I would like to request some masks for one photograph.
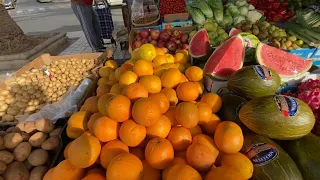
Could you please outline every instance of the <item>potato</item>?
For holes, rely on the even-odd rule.
[[[47,139],[48,135],[42,132],[38,132],[36,133],[30,137],[28,142],[34,147],[40,147],[43,142]]]
[[[6,148],[11,149],[15,148],[15,147],[23,141],[23,138],[20,133],[10,133],[6,135],[5,134],[4,140],[4,144]]]
[[[3,136],[2,138],[0,135],[0,150],[1,150],[5,149],[4,142]]]
[[[63,129],[61,128],[57,128],[55,129],[51,132],[49,133],[50,137],[55,136],[60,136]]]
[[[7,168],[7,166],[4,162],[0,161],[0,174],[3,174]]]
[[[2,116],[6,115],[6,112],[1,112],[0,110],[0,117],[4,117]]]
[[[7,129],[6,132],[9,133],[20,132],[21,131],[20,128],[16,127],[11,127]]]
[[[33,150],[30,154],[28,158],[29,163],[34,166],[39,166],[45,164],[48,159],[48,152],[42,149],[36,149],[34,150]]]
[[[46,166],[38,166],[34,168],[33,168],[31,172],[30,171],[30,175],[29,180],[42,180],[48,169]]]
[[[25,123],[21,122],[20,122],[15,126],[21,130],[19,131],[24,131],[25,129]]]
[[[0,136],[3,137],[8,133],[5,131],[0,131]]]
[[[27,142],[23,142],[21,143],[14,149],[13,154],[15,158],[15,160],[22,162],[27,159],[27,158],[31,152],[32,148],[32,146]]]
[[[29,172],[26,167],[25,167],[23,163],[15,161],[7,167],[7,169],[3,175],[4,179],[9,180],[28,180],[29,178]]]
[[[5,103],[9,105],[10,104],[14,104],[16,101],[15,97],[11,97],[13,98],[7,98],[5,101]]]
[[[0,161],[4,162],[6,164],[10,164],[14,159],[14,155],[8,151],[4,150],[1,150],[0,153]]]
[[[5,96],[0,96],[0,101],[4,101],[6,99]]]
[[[4,104],[0,106],[0,111],[4,112],[5,111],[8,109],[8,105],[6,104]]]
[[[24,129],[26,133],[32,133],[36,131],[35,124],[34,122],[30,121],[28,122],[26,122],[25,125]]]
[[[9,122],[11,122],[15,120],[15,117],[11,114],[7,114],[2,117],[2,121]]]
[[[57,136],[53,136],[49,138],[41,144],[41,148],[48,151],[51,150],[52,150],[58,147],[60,143],[60,138]]]
[[[33,106],[28,106],[25,111],[26,112],[32,112],[36,110],[36,107],[32,105]]]
[[[30,171],[34,166],[30,164],[28,160],[26,159],[23,163],[26,168]]]
[[[36,121],[35,126],[37,130],[45,133],[50,133],[54,128],[54,126],[51,120],[45,119],[40,119]]]
[[[6,90],[2,90],[1,92],[0,90],[0,95],[2,96],[6,96],[10,94],[10,91]]]

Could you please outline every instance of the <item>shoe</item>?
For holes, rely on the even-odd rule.
[[[98,52],[105,52],[106,51],[106,47],[101,47],[103,48],[99,48],[98,50],[95,51]]]

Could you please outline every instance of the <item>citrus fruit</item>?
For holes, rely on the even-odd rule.
[[[138,83],[133,83],[127,86],[123,89],[122,94],[124,95],[132,101],[134,102],[140,98],[144,97],[148,97],[148,91],[142,84]]]
[[[165,95],[164,93],[155,93],[157,94],[152,94],[148,97],[150,98],[159,105],[161,113],[164,114],[169,109],[170,103],[168,99]]]
[[[184,54],[180,52],[179,52],[175,54],[174,59],[174,63],[186,64],[188,61],[188,57]]]
[[[180,71],[179,70],[174,68],[171,68],[167,70],[161,75],[161,83],[164,88],[175,88],[181,81],[182,76]]]
[[[100,78],[97,83],[98,85],[98,86],[106,84],[104,85],[107,85],[109,80],[108,78]]]
[[[179,157],[174,157],[174,158],[171,164],[166,168],[162,171],[162,179],[165,179],[163,180],[167,179],[167,174],[168,172],[174,165],[179,164],[186,164],[187,166],[187,162],[185,158]]]
[[[117,94],[121,94],[123,89],[123,88],[126,86],[118,83],[116,84],[115,84],[111,87],[110,92],[110,93]]]
[[[129,152],[129,150],[128,146],[121,141],[119,140],[112,140],[107,143],[102,147],[100,155],[100,164],[106,169],[107,169],[110,162],[113,158],[120,154],[125,152]]]
[[[174,158],[174,150],[172,145],[169,140],[162,138],[152,138],[148,143],[145,149],[145,157],[147,161],[150,166],[156,169],[164,169],[169,166]]]
[[[175,151],[181,151],[186,150],[191,143],[192,141],[192,136],[190,132],[187,128],[181,127],[173,127],[170,132],[167,138],[171,143]]]
[[[111,74],[110,72],[109,79],[111,81],[117,80],[115,74],[115,72],[112,72]]]
[[[130,71],[126,71],[122,74],[121,75],[119,79],[119,84],[124,85],[128,85],[134,83],[138,80],[138,77],[134,72]]]
[[[204,102],[210,105],[212,109],[212,112],[215,113],[219,111],[222,105],[222,101],[220,97],[217,94],[213,93],[207,93],[202,96],[200,101],[203,102]]]
[[[157,77],[161,77],[161,76],[163,73],[164,72],[168,69],[162,65],[161,65],[159,66],[154,67],[154,75],[159,76]]]
[[[104,65],[107,67],[109,67],[113,69],[114,71],[118,66],[118,65],[116,61],[112,60],[107,60]]]
[[[209,171],[205,177],[205,180],[219,179],[220,180],[245,180],[244,176],[243,178],[239,171],[237,171],[237,169],[233,167],[222,166],[220,167],[214,168]]]
[[[167,174],[167,180],[179,180],[177,179],[186,180],[202,180],[202,178],[198,171],[195,170],[195,169],[188,165],[184,164],[179,164],[175,165],[171,168],[170,169]]]
[[[114,73],[115,73],[115,79],[119,81],[121,74],[123,73],[120,68],[117,68]]]
[[[129,150],[130,153],[136,156],[141,160],[144,160],[145,159],[144,154],[144,148],[140,147],[130,147]]]
[[[190,102],[183,102],[179,103],[175,111],[175,115],[177,122],[181,125],[186,128],[191,128],[197,125],[199,121],[199,111],[195,104],[194,104]]]
[[[164,114],[170,121],[172,127],[179,125],[175,117],[175,113],[176,107],[174,106],[170,106],[172,107],[169,107],[168,111]]]
[[[123,73],[126,71],[132,71],[134,64],[131,62],[127,62],[129,61],[126,62],[120,66],[120,72]]]
[[[245,179],[249,179],[252,177],[254,168],[252,163],[248,157],[238,152],[234,154],[223,154],[220,161],[222,166],[228,166],[235,167]]]
[[[151,61],[156,57],[157,53],[155,47],[151,44],[144,44],[139,48],[139,52],[140,58],[150,61]]]
[[[174,64],[175,60],[173,56],[170,54],[165,54],[165,55],[167,59],[167,63]]]
[[[143,166],[143,175],[141,180],[160,180],[161,178],[161,170],[152,168],[145,159],[143,162],[142,160]]]
[[[108,117],[119,122],[124,122],[122,121],[128,120],[131,115],[131,102],[126,96],[120,95],[116,95],[109,98],[109,99],[105,107],[106,107],[106,112]]]
[[[178,98],[175,90],[171,88],[163,88],[160,92],[165,94],[165,95],[169,101],[170,103],[170,105],[176,105],[178,102]]]
[[[116,94],[109,93],[105,93],[107,94],[102,95],[98,100],[97,106],[99,111],[102,115],[107,116],[106,107],[107,104],[110,98],[114,96]]]
[[[133,72],[136,73],[138,77],[141,77],[147,75],[153,75],[153,67],[152,62],[145,60],[140,60],[136,62],[133,67]]]
[[[106,170],[100,167],[98,167],[90,168],[92,167],[88,168],[88,170],[86,174],[86,176],[90,175],[91,174],[98,174],[104,177],[105,177],[106,173]]]
[[[139,52],[139,48],[138,48],[134,50],[133,50],[131,54],[131,60],[137,60],[141,59]]]
[[[98,86],[96,92],[96,93],[98,97],[102,96],[102,95],[110,92],[111,86],[106,84],[102,84]]]
[[[99,111],[98,113],[96,113],[92,114],[88,122],[88,129],[92,132],[93,132],[93,128],[95,121],[99,118],[103,116]]]
[[[107,117],[104,116],[97,119],[93,127],[93,132],[96,137],[102,142],[106,142],[117,139],[119,134],[119,129],[120,127],[118,122]]]
[[[51,179],[79,179],[83,178],[83,177],[85,173],[85,169],[82,168],[78,168],[71,164],[69,160],[64,160],[58,164],[51,173],[52,173],[51,175]],[[50,178],[50,174],[48,173],[47,172],[44,179],[48,178],[49,180]],[[22,178],[18,178],[16,179],[20,179]],[[26,177],[25,179],[27,179]]]
[[[207,134],[213,136],[215,132],[216,128],[221,121],[219,117],[215,114],[211,114],[210,117],[209,121],[207,121],[203,123],[200,125],[203,131]]]
[[[189,129],[189,130],[192,136],[193,137],[199,134],[202,134],[202,130],[200,126],[198,125],[194,126],[196,127],[190,128]]]
[[[104,78],[108,78],[110,74],[114,71],[112,68],[105,66],[104,66],[99,69],[99,73],[100,77]]]
[[[163,48],[156,48],[157,56],[160,55],[165,55],[166,52],[165,51]]]
[[[179,100],[184,101],[193,101],[197,99],[199,95],[199,93],[198,86],[193,82],[184,82],[180,84],[179,84],[176,90],[177,94]]]
[[[189,165],[190,165],[194,168],[199,171],[207,171],[211,168],[215,161],[218,155],[219,154],[214,154],[210,149],[210,148],[200,143],[192,143],[187,149],[186,154],[186,158]]]
[[[188,68],[187,68],[185,72],[185,74],[190,81],[201,81],[199,80],[203,79],[203,70],[200,68],[196,66],[192,66]]]
[[[193,82],[198,86],[199,94],[202,94],[204,91],[204,86],[202,82]]]
[[[203,124],[209,121],[210,121],[212,114],[212,110],[210,105],[206,103],[202,102],[198,102],[197,104],[196,102],[196,105],[199,111],[200,116],[199,119],[199,124]]]
[[[105,180],[105,177],[99,174],[91,174],[86,176],[81,180]]]
[[[146,128],[147,132],[147,136],[151,138],[159,137],[160,138],[166,138],[168,135],[171,129],[171,123],[169,119],[164,115],[161,115],[160,119],[153,125]]]
[[[154,75],[146,75],[148,76],[144,76],[140,78],[139,83],[140,83],[145,86],[149,93],[151,94],[155,93],[159,93],[161,90],[161,81],[159,77]]]
[[[119,135],[122,142],[126,144],[127,146],[131,147],[135,147],[137,146],[145,139],[146,135],[146,128],[143,126],[137,124],[132,120],[128,120],[122,123],[119,131]]]
[[[141,98],[135,102],[132,108],[132,116],[133,118],[137,123],[146,127],[152,126],[153,125],[160,119],[161,113],[159,105],[150,98]]]
[[[168,63],[167,58],[167,56],[165,55],[157,55],[153,61],[153,66],[156,67],[166,63]]]
[[[217,154],[217,155],[219,154],[219,150],[218,149],[214,143],[213,137],[212,139],[210,136],[203,134],[199,134],[193,137],[193,143],[199,143],[204,145],[208,147],[213,153],[213,154]]]
[[[220,123],[219,123],[214,134],[214,141],[219,150],[225,153],[227,153],[231,154],[240,151],[243,145],[244,138],[242,132],[241,128],[235,123],[230,121],[224,121]]]
[[[189,81],[184,74],[182,74],[182,78],[181,79],[180,84],[184,82],[188,82]]]

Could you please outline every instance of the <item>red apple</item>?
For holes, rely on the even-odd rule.
[[[135,40],[137,41],[141,41],[141,39],[142,39],[140,35],[136,35]]]
[[[151,38],[154,40],[158,40],[160,33],[161,32],[157,29],[151,29],[150,32]]]
[[[172,33],[173,36],[179,39],[180,37],[181,39],[181,32],[178,30],[174,30]]]
[[[160,40],[157,44],[157,46],[161,48],[164,47],[165,47],[165,42],[161,41]]]
[[[181,44],[181,40],[179,39],[175,41],[177,44]]]
[[[148,43],[148,39],[143,39],[141,40],[142,44],[144,44]]]
[[[165,42],[169,41],[170,37],[170,36],[166,31],[165,33],[164,31],[160,33],[159,37],[161,41]]]
[[[151,42],[152,40],[151,36],[148,37],[148,42]]]
[[[170,41],[176,41],[178,39],[176,37],[172,36],[170,37]]]
[[[186,34],[183,34],[181,37],[181,42],[184,44],[188,43],[188,38],[190,37]]]
[[[177,50],[177,46],[176,42],[172,41],[170,41],[166,43],[166,46],[170,52],[175,52],[176,48]]]
[[[150,43],[155,46],[157,45],[157,41],[155,40],[151,40],[151,42]]]
[[[172,30],[170,29],[166,29],[162,31],[165,32],[169,34],[170,35],[172,35]]]
[[[140,47],[142,44],[142,42],[140,41],[135,41],[133,44],[133,48],[135,49],[140,48]]]
[[[149,34],[149,31],[147,30],[144,30],[140,31],[139,35],[144,39],[148,38]]]
[[[188,44],[184,44],[183,43],[182,48],[188,50],[189,45]]]

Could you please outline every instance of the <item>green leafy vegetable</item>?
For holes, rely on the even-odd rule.
[[[247,15],[247,20],[252,21],[250,22],[255,22],[259,20],[260,20],[263,15],[263,13],[256,10],[250,10]]]
[[[214,17],[217,23],[220,24],[223,20],[223,5],[221,0],[208,0],[208,3],[210,7],[211,7],[213,11]]]
[[[233,23],[233,18],[229,15],[226,14],[223,19],[223,22],[225,22],[225,27],[231,27]]]
[[[193,7],[197,8],[202,11],[202,12],[205,16],[207,18],[211,18],[213,17],[213,13],[212,10],[208,4],[203,0],[197,0],[193,3]]]
[[[237,0],[235,3],[235,5],[239,7],[242,6],[247,5],[247,4],[246,0]]]
[[[187,6],[186,9],[187,13],[188,11],[191,16],[194,22],[199,25],[203,25],[204,24],[206,20],[205,17],[199,9],[190,7],[191,6]]]
[[[240,15],[240,12],[236,6],[232,4],[229,4],[229,5],[226,10],[226,13],[232,16],[232,17],[236,17]]]
[[[242,6],[238,8],[239,11],[241,15],[246,16],[248,15],[248,12],[249,10],[247,6]]]
[[[237,24],[242,22],[243,21],[247,19],[243,16],[239,16],[241,15],[238,16],[233,18],[233,24],[234,26],[237,25]]]

